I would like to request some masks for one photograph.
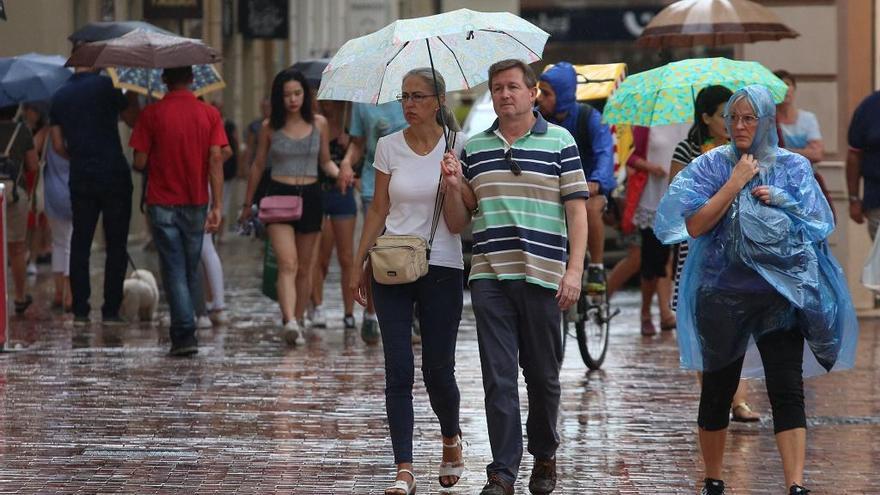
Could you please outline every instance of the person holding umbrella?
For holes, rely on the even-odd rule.
[[[826,239],[835,227],[831,211],[805,158],[777,147],[774,98],[765,86],[750,85],[732,94],[723,113],[732,143],[718,147],[698,157],[675,178],[659,205],[654,225],[657,237],[666,244],[689,241],[689,252],[680,281],[678,339],[683,367],[704,371],[698,417],[700,447],[706,471],[703,495],[723,495],[722,464],[731,401],[736,391],[748,349],[757,346],[772,408],[776,443],[781,456],[786,486],[790,494],[803,494],[806,439],[803,375],[849,368],[854,364],[858,325],[843,272],[830,253]]]
[[[70,172],[69,183],[73,216],[70,261],[70,278],[75,326],[89,324],[90,273],[89,260],[98,217],[102,217],[106,244],[106,258],[104,272],[104,303],[102,307],[102,322],[111,326],[125,323],[119,315],[122,298],[122,290],[127,264],[127,244],[132,201],[132,179],[130,167],[123,153],[118,127],[120,117],[129,127],[133,127],[140,111],[135,93],[125,94],[114,88],[110,78],[99,74],[99,69],[84,65],[75,67],[75,73],[53,96],[50,114],[52,146],[59,155],[70,160]],[[77,52],[80,46],[74,46],[73,54]]]

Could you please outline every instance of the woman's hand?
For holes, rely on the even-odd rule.
[[[772,196],[771,193],[770,186],[763,185],[754,187],[751,192],[753,196],[763,203],[767,205],[771,205]]]
[[[359,270],[352,271],[351,278],[349,282],[349,289],[351,292],[355,301],[362,306],[367,307],[367,284],[372,275],[371,264],[367,262],[362,264],[362,268]]]
[[[648,171],[650,174],[661,178],[666,176],[667,172],[662,166],[648,162],[649,168],[648,166]]]
[[[460,185],[460,181],[462,176],[461,166],[459,161],[452,152],[446,152],[442,161],[441,162],[441,174],[442,172],[444,186],[448,189],[457,190]]]
[[[739,161],[734,168],[730,178],[738,185],[740,189],[746,185],[758,172],[758,163],[752,154],[743,154]]]

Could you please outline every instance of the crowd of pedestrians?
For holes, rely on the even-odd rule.
[[[854,347],[850,297],[825,241],[836,223],[814,164],[823,159],[822,137],[815,115],[795,106],[796,79],[789,72],[776,72],[789,88],[787,98],[777,107],[765,87],[750,86],[735,93],[721,86],[705,87],[695,98],[694,124],[635,128],[624,193],[619,192],[614,167],[614,140],[599,108],[576,101],[577,73],[571,63],[559,62],[540,75],[520,60],[503,60],[488,68],[488,85],[497,119],[490,128],[465,137],[448,105],[444,75],[428,67],[415,67],[404,75],[396,102],[372,105],[316,100],[316,89],[300,71],[290,68],[277,73],[257,119],[246,126],[240,143],[236,125],[222,117],[222,105],[202,102],[189,89],[194,73],[189,66],[164,69],[167,95],[145,106],[93,69],[80,66],[53,98],[48,112],[18,121],[18,107],[0,108],[0,149],[7,185],[7,238],[16,313],[25,313],[33,300],[26,287],[27,260],[44,254],[50,238],[55,307],[72,312],[74,326],[91,323],[89,257],[100,217],[106,254],[101,322],[106,325],[127,325],[120,313],[127,266],[133,186],[131,168],[144,174],[146,215],[161,269],[172,357],[198,353],[197,328],[227,321],[223,269],[215,245],[240,206],[237,226],[262,224],[277,262],[278,334],[293,347],[321,337],[314,329],[330,326],[323,305],[325,290],[341,290],[344,329],[356,330],[354,302],[364,306],[359,333],[366,344],[383,344],[386,408],[396,474],[385,495],[408,495],[416,492],[413,452],[414,342],[420,341],[422,376],[440,427],[438,481],[446,489],[459,483],[464,465],[454,353],[467,285],[476,319],[491,456],[482,495],[512,495],[524,452],[517,377],[522,369],[528,394],[527,450],[533,457],[529,491],[546,495],[556,488],[563,314],[586,292],[612,294],[637,273],[640,279],[642,336],[657,334],[651,307],[657,294],[660,331],[678,330],[683,365],[701,373],[698,439],[706,468],[704,494],[723,494],[722,460],[729,421],[757,421],[760,417],[747,402],[741,374],[752,375],[745,355],[755,352],[766,381],[786,485],[792,494],[805,493],[806,423],[802,374],[817,370],[831,371]],[[852,220],[867,220],[872,237],[880,220],[880,186],[865,163],[874,160],[876,93],[863,102],[852,119],[847,175]],[[415,236],[428,241],[425,274],[405,284],[380,283],[373,274],[370,254],[380,236]],[[609,210],[621,210],[618,220],[627,255],[605,279],[605,220]],[[461,234],[470,228],[474,238],[470,273],[464,273]],[[334,248],[343,279],[339,287],[324,287]],[[124,155],[118,121],[131,127],[132,168]],[[235,179],[245,176],[244,203],[230,205]],[[354,244],[359,202],[363,219],[360,241]],[[26,175],[40,170],[40,186],[29,185]],[[864,200],[856,193],[864,178]]]

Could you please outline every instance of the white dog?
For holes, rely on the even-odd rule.
[[[143,269],[138,269],[133,271],[125,281],[123,287],[122,316],[129,322],[141,321],[146,322],[153,322],[159,300],[159,292],[155,277],[150,271]]]

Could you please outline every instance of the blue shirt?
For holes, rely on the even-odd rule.
[[[880,90],[865,98],[859,105],[853,114],[848,133],[848,143],[851,148],[862,151],[861,174],[864,179],[864,189],[863,208],[868,209],[880,208]]]
[[[377,142],[380,138],[398,131],[408,126],[403,114],[401,106],[398,102],[389,102],[381,105],[373,105],[361,103],[356,103],[353,107],[349,132],[351,137],[362,137],[366,138],[364,161],[361,173],[361,194],[363,198],[372,199],[374,195],[375,181],[375,173],[373,166]]]
[[[67,151],[70,156],[70,190],[92,190],[99,188],[130,187],[131,177],[129,165],[124,155],[118,130],[119,112],[127,106],[127,100],[119,90],[115,89],[109,77],[89,72],[74,73],[54,95],[50,112],[51,125],[59,125],[65,138]]]

